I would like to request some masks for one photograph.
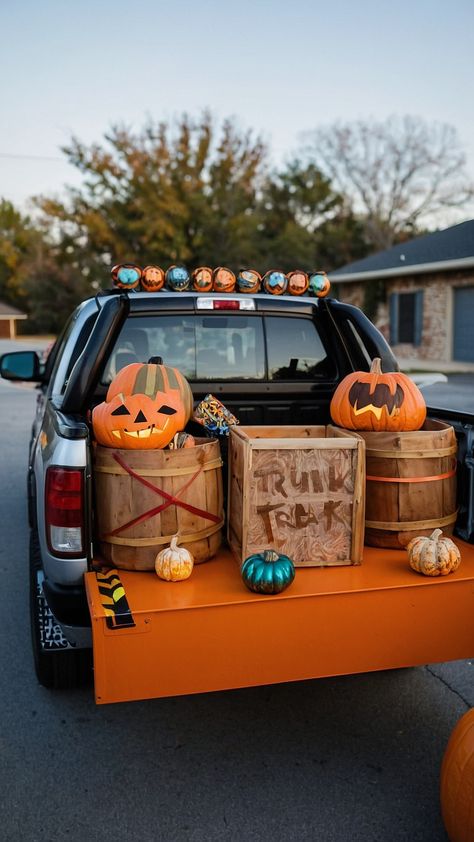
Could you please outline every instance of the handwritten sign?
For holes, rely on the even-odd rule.
[[[254,552],[272,547],[290,556],[298,567],[349,561],[351,549],[355,451],[350,449],[312,449],[254,451],[250,489],[250,503],[248,531],[248,543]]]

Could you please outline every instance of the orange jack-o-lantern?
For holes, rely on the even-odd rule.
[[[192,392],[186,379],[177,369],[162,365],[134,363],[123,368],[110,384],[105,401],[97,406],[92,413],[92,424],[95,437],[98,443],[105,446],[129,449],[154,449],[166,447],[178,431],[182,430],[191,416],[193,405]]]
[[[148,292],[157,292],[163,288],[165,279],[165,274],[163,269],[154,265],[150,265],[143,268],[141,279],[141,285],[144,290]]]
[[[263,276],[263,286],[266,292],[275,295],[281,295],[285,293],[287,289],[288,281],[286,276],[283,272],[276,270],[270,270]]]
[[[213,287],[216,292],[230,292],[234,291],[236,283],[236,278],[233,272],[227,268],[223,267],[218,267],[214,270]]]
[[[192,273],[192,285],[194,290],[201,292],[208,292],[212,290],[213,284],[213,270],[208,267],[198,267]]]
[[[244,293],[258,293],[261,287],[261,281],[262,281],[260,273],[255,270],[251,269],[249,270],[240,270],[240,271],[237,277],[237,287],[239,292]]]
[[[307,291],[309,284],[308,274],[300,270],[294,270],[287,275],[288,281],[288,292],[292,295],[298,296],[303,294]]]
[[[400,372],[382,373],[380,357],[372,361],[370,372],[357,371],[348,375],[341,381],[334,394],[330,406],[331,417],[334,423],[346,429],[370,431],[411,431],[420,429],[426,419],[426,405],[422,394],[414,382],[406,375]]]
[[[117,264],[112,268],[111,273],[112,280],[115,286],[122,289],[133,289],[137,288],[140,282],[142,272],[141,268],[133,264]]]

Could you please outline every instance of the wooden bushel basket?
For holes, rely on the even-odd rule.
[[[153,570],[157,553],[170,543],[172,536],[178,534],[180,543],[190,550],[196,563],[206,562],[218,551],[222,541],[223,512],[222,463],[218,440],[196,439],[196,447],[173,450],[131,450],[115,449],[96,445],[94,450],[95,504],[95,531],[101,556],[107,562],[121,569],[136,570]]]
[[[372,546],[391,548],[405,547],[412,538],[419,535],[430,535],[434,529],[441,528],[445,534],[451,534],[456,520],[456,463],[457,443],[453,427],[442,422],[428,419],[419,431],[407,432],[358,432],[366,441],[366,502],[365,543]]]

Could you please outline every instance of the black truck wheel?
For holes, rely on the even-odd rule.
[[[45,687],[55,689],[73,689],[90,683],[92,679],[92,652],[88,649],[76,649],[70,646],[49,607],[42,590],[42,569],[38,537],[33,529],[30,534],[29,582],[30,590],[30,620],[35,671],[39,683]]]

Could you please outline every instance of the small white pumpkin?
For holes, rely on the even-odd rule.
[[[170,546],[160,551],[157,556],[155,562],[155,569],[158,576],[167,581],[179,581],[187,579],[191,575],[194,564],[194,559],[192,555],[186,548],[178,546],[178,535],[175,535],[171,540]]]
[[[442,530],[436,529],[429,537],[423,536],[417,536],[408,543],[407,548],[410,566],[417,572],[430,576],[442,576],[447,575],[457,569],[461,561],[460,551],[456,545],[450,538],[442,537]]]

